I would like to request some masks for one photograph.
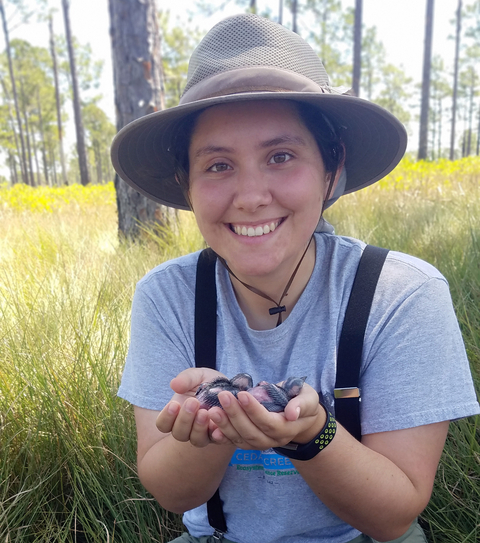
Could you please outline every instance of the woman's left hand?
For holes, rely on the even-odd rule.
[[[319,402],[318,393],[309,385],[305,383],[299,395],[292,399],[287,405],[284,412],[278,413],[270,412],[263,406],[248,392],[239,392],[237,399],[230,392],[224,391],[219,393],[218,397],[223,409],[217,407],[211,408],[208,412],[210,419],[218,427],[211,433],[211,439],[220,444],[233,443],[236,447],[244,449],[265,450],[274,447],[281,447],[292,441],[299,443],[306,443],[319,433],[326,421],[326,412]]]

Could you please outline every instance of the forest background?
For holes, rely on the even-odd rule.
[[[13,68],[18,79],[20,116],[24,129],[29,184],[56,184],[81,180],[73,127],[72,84],[60,0],[2,0],[12,43]],[[433,25],[433,47],[430,80],[427,159],[450,157],[454,80],[458,84],[453,159],[478,153],[480,122],[479,92],[480,86],[480,10],[478,0],[463,1],[459,41],[459,65],[456,79],[454,72],[455,59],[456,15],[459,3],[455,0],[443,0],[435,6]],[[377,9],[381,27],[364,24],[362,39],[362,70],[360,96],[376,102],[393,112],[406,126],[410,136],[409,151],[417,154],[420,110],[425,16],[424,2],[417,2],[410,24],[399,25],[384,14],[385,7]],[[89,181],[105,182],[113,178],[108,153],[109,145],[115,131],[113,82],[108,33],[107,3],[74,2],[70,5],[82,113],[88,157]],[[250,8],[251,0],[195,1],[179,3],[160,12],[161,46],[165,106],[177,104],[185,79],[189,55],[205,30],[225,15]],[[307,0],[297,2],[297,30],[316,50],[324,62],[333,84],[350,87],[352,83],[354,0]],[[7,60],[3,53],[0,66],[0,181],[16,182],[20,177],[21,161],[11,85],[8,75]],[[95,50],[88,41],[80,42],[75,38],[76,30],[88,40],[85,24],[78,28],[76,14],[81,10],[91,12],[92,28],[105,39],[94,38]],[[58,68],[59,106],[55,102],[51,41],[48,28],[48,18],[52,11]],[[278,0],[258,0],[256,11],[277,21],[280,15]],[[61,176],[58,111],[63,125],[64,153],[68,175]],[[380,37],[388,23],[398,45],[387,50]],[[292,3],[284,2],[282,22],[290,29],[294,23],[291,12]],[[406,3],[393,0],[384,0],[381,6],[396,6]],[[372,1],[364,1],[364,13],[368,16]],[[411,41],[419,45],[414,53],[409,48]],[[99,32],[99,20],[104,21],[103,32]]]
[[[12,46],[12,65],[18,88],[18,116],[15,109],[6,54],[0,60],[0,218],[0,541],[7,543],[168,541],[181,527],[178,517],[165,513],[139,483],[135,463],[135,430],[131,407],[115,396],[128,346],[130,306],[136,281],[158,263],[204,246],[191,214],[178,212],[173,227],[142,227],[136,243],[118,236],[118,207],[107,149],[116,130],[106,85],[101,78],[101,57],[86,42],[76,41],[74,6],[88,10],[93,29],[97,12],[87,0],[0,0]],[[443,0],[440,4],[451,6],[446,27],[444,19],[441,36],[452,56],[432,57],[427,160],[417,161],[418,128],[421,98],[421,78],[412,77],[398,62],[391,62],[375,28],[364,25],[361,97],[369,97],[401,117],[412,137],[408,155],[390,176],[369,188],[341,199],[327,214],[339,233],[418,256],[437,266],[448,279],[478,391],[480,367],[480,197],[478,42],[480,35],[480,1]],[[478,417],[452,423],[431,501],[421,520],[430,543],[477,543],[480,539],[480,429]],[[297,2],[299,31],[322,56],[335,85],[351,85],[353,45],[354,1],[307,0]],[[212,6],[191,4],[193,15],[177,20],[163,11],[156,20],[160,29],[164,105],[176,104],[186,73],[186,60],[204,30],[227,13],[252,9],[250,0],[230,1],[209,16]],[[62,7],[70,7],[80,110],[84,129],[89,182],[82,184],[74,118],[71,58],[63,32]],[[456,123],[452,161],[450,145],[456,37],[459,42]],[[52,19],[59,80],[57,109],[52,52],[48,42],[48,12],[55,7],[59,13]],[[38,18],[46,30],[46,45],[30,42],[29,29]],[[258,3],[258,11],[277,19],[279,3]],[[22,170],[18,126],[24,130],[26,167]],[[407,52],[411,28],[407,24],[400,29],[402,48]],[[284,2],[284,25],[292,27],[292,3]],[[62,169],[59,120],[64,134],[65,173]],[[406,52],[405,66],[423,63]],[[461,25],[458,33],[456,9],[461,5]],[[144,0],[136,5],[154,5],[153,0]],[[409,3],[384,0],[390,6]],[[422,3],[422,29],[427,2]],[[110,5],[131,1],[110,0]],[[424,56],[420,45],[416,57]]]

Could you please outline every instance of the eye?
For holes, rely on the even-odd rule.
[[[293,157],[290,153],[284,152],[280,152],[276,153],[269,159],[268,164],[279,164],[284,163],[292,159]]]
[[[227,171],[230,167],[228,164],[219,162],[221,163],[216,163],[214,164],[206,170],[209,171],[219,173]]]

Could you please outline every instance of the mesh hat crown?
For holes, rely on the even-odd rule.
[[[175,162],[171,148],[176,126],[188,115],[214,105],[253,100],[287,99],[314,105],[327,117],[335,129],[341,129],[346,152],[345,168],[347,172],[344,193],[352,192],[371,184],[388,174],[398,163],[405,151],[407,138],[403,125],[386,110],[368,101],[345,94],[345,89],[331,87],[327,73],[319,57],[301,37],[278,24],[252,14],[242,14],[227,18],[215,25],[202,40],[192,55],[189,65],[187,83],[178,106],[148,115],[130,123],[117,134],[112,146],[112,162],[120,177],[141,193],[160,203],[180,209],[190,209],[175,178]]]
[[[328,74],[319,58],[308,44],[296,34],[287,30],[283,26],[251,14],[240,16],[231,17],[220,22],[208,33],[193,53],[189,63],[188,76],[184,94],[200,82],[217,74],[237,69],[262,68],[274,68],[280,70],[285,70],[302,76],[315,83],[321,88],[329,85]]]

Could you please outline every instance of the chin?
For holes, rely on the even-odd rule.
[[[270,257],[264,259],[260,259],[258,258],[252,258],[251,262],[246,259],[240,259],[234,258],[227,262],[232,271],[241,279],[247,282],[256,278],[262,279],[274,275],[281,270],[283,262],[275,260]]]

